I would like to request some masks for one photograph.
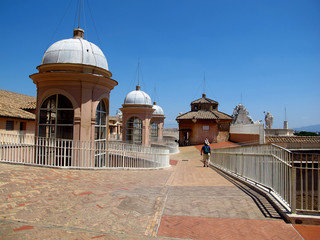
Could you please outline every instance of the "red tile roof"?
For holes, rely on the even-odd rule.
[[[201,110],[197,111],[190,111],[181,115],[176,118],[177,120],[184,119],[215,119],[213,120],[221,119],[225,119],[232,120],[232,117],[222,112],[216,111],[214,110],[210,111]]]
[[[25,119],[29,119],[34,120],[35,118],[35,114],[29,112],[24,110],[32,110],[36,109],[36,98],[34,97],[8,91],[0,89],[0,116],[4,117],[8,117]]]
[[[201,98],[193,101],[192,100],[191,104],[200,103],[210,103],[213,104],[211,103],[217,104],[219,103],[211,99],[204,97]]]
[[[320,143],[320,136],[266,136],[266,142],[273,143]]]

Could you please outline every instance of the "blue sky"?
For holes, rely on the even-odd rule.
[[[232,0],[108,0],[82,0],[84,6],[81,18],[81,26],[85,31],[85,38],[99,46],[105,55],[114,78],[120,84],[111,92],[110,107],[110,115],[115,115],[117,109],[120,108],[127,93],[134,89],[137,82],[137,65],[140,58],[141,73],[140,84],[144,91],[164,109],[166,117],[165,127],[177,127],[175,119],[179,112],[186,112],[190,110],[190,102],[201,97],[203,90],[203,79],[205,74],[205,92],[208,97],[219,102],[219,110],[231,115],[235,106],[240,103],[244,104],[254,121],[264,119],[264,111],[269,111],[274,117],[274,128],[282,128],[286,110],[290,128],[320,124],[320,93],[320,1],[302,0]],[[28,76],[37,72],[36,67],[40,64],[45,50],[56,41],[72,37],[73,28],[77,27],[77,8],[78,0],[36,0],[30,1],[0,0],[1,41],[1,61],[0,88],[29,95],[36,96],[36,87]]]

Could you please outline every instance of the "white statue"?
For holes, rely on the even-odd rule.
[[[238,125],[253,124],[253,120],[252,119],[249,115],[249,113],[246,109],[242,104],[238,104],[234,109],[232,117],[233,117],[233,121],[232,124],[234,125]]]
[[[273,116],[269,113],[271,112],[267,112],[267,114],[265,116],[265,128],[268,129],[272,129],[273,121]]]

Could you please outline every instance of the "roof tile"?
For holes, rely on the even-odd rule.
[[[320,136],[266,136],[266,141],[270,143],[320,143]]]
[[[32,110],[36,109],[36,98],[34,97],[21,94],[8,91],[0,89],[0,116],[5,117],[19,118],[26,119],[30,119],[34,120],[35,118],[35,114],[29,112],[24,110]]]

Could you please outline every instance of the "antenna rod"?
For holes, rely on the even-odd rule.
[[[79,11],[78,24],[78,28],[80,28],[80,22],[81,8],[81,0],[79,0]]]
[[[140,67],[140,59],[138,57],[138,85],[140,85],[139,82],[140,78],[139,80]]]
[[[203,85],[203,94],[205,94],[205,74],[204,72]]]

